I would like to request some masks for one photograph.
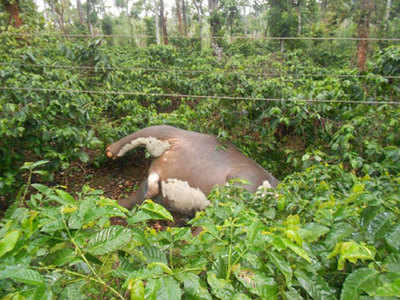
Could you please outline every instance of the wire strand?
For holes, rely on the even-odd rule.
[[[124,92],[110,91],[81,90],[65,89],[34,88],[30,88],[10,87],[5,86],[0,88],[0,90],[9,90],[30,91],[53,92],[83,93],[93,94],[112,95],[127,95],[140,96],[163,97],[189,98],[206,99],[215,99],[234,100],[241,101],[245,100],[254,101],[279,102],[289,102],[322,103],[335,103],[354,104],[377,105],[375,104],[384,105],[400,105],[400,101],[366,101],[344,100],[333,100],[311,99],[295,99],[273,98],[247,97],[218,96],[216,95],[194,95],[184,94],[162,93],[151,93],[128,91]]]
[[[0,63],[0,65],[5,66],[10,66],[17,67],[21,66],[26,67],[49,68],[60,69],[70,69],[93,70],[109,70],[116,71],[120,70],[127,71],[139,70],[155,72],[172,72],[195,73],[200,73],[205,74],[214,73],[221,74],[219,73],[230,74],[242,75],[255,76],[261,76],[270,78],[279,77],[283,75],[298,77],[318,77],[322,76],[337,77],[349,78],[353,77],[358,78],[366,78],[372,75],[348,74],[334,74],[312,73],[304,73],[306,74],[298,73],[253,73],[237,71],[238,72],[215,70],[194,70],[174,68],[169,69],[163,68],[151,68],[135,66],[129,67],[111,67],[103,66],[99,67],[87,66],[74,66],[56,65],[34,64],[24,64]],[[373,74],[383,78],[390,79],[400,79],[400,76],[396,76]]]

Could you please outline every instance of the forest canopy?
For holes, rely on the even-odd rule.
[[[117,0],[111,3],[100,0],[46,0],[39,2],[28,0],[0,0],[0,299],[344,299],[399,299],[400,290],[400,2],[389,0],[272,0],[250,1],[228,0]],[[281,180],[278,188],[252,194],[233,184],[215,188],[209,196],[211,205],[192,219],[176,225],[177,218],[161,205],[150,200],[128,212],[114,201],[128,194],[142,178],[148,164],[142,152],[134,153],[124,161],[110,162],[104,154],[107,145],[141,128],[163,124],[215,135],[222,141],[228,140]]]

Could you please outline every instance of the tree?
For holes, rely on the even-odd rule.
[[[360,71],[365,71],[365,65],[367,57],[368,47],[368,42],[367,38],[369,37],[370,21],[370,17],[372,13],[373,8],[373,4],[372,0],[361,0],[360,14],[357,28],[358,36],[359,40],[357,46],[357,65]]]
[[[203,1],[201,0],[192,0],[192,2],[196,9],[198,22],[198,27],[199,25],[198,32],[198,36],[201,46],[203,39],[203,22],[204,14]]]
[[[181,0],[175,0],[176,10],[176,15],[178,23],[178,31],[181,36],[185,35],[184,34],[183,23],[182,17]]]
[[[209,19],[210,31],[210,35],[211,45],[213,49],[214,55],[218,57],[218,59],[222,59],[222,46],[220,45],[222,37],[221,36],[222,23],[221,16],[219,11],[220,7],[219,4],[219,0],[208,0]]]
[[[63,33],[66,33],[65,25],[66,21],[66,12],[70,6],[70,4],[69,0],[48,0],[46,1],[50,8],[52,14],[54,18],[55,22]]]
[[[77,0],[77,8],[79,17],[79,21],[80,25],[83,25],[84,24],[84,20],[82,8],[81,0]]]
[[[391,0],[387,0],[386,7],[385,15],[384,19],[385,25],[385,29],[387,29],[389,21],[390,15],[391,10],[392,2]]]
[[[22,20],[20,17],[20,9],[19,0],[2,0],[2,3],[5,9],[9,15],[9,24],[14,26],[14,27],[18,28],[23,25]]]
[[[168,40],[167,27],[166,22],[167,24],[167,19],[164,13],[164,2],[163,0],[159,0],[160,15],[159,13],[161,27],[163,40],[163,44],[166,45],[168,44]]]
[[[187,6],[185,0],[181,0],[182,13],[183,27],[184,31],[184,35],[187,36],[188,31],[187,16]]]
[[[276,37],[285,37],[296,36],[298,29],[298,20],[297,11],[295,10],[294,3],[290,1],[270,0],[269,2],[271,7],[269,11],[268,22],[270,32],[271,36]],[[282,53],[285,49],[284,44],[284,40],[282,38],[280,41],[280,47]]]

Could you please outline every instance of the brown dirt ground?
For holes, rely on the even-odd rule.
[[[136,151],[119,159],[106,161],[102,166],[98,167],[90,165],[85,165],[78,162],[72,163],[70,167],[66,170],[56,174],[54,182],[55,184],[64,186],[69,193],[74,194],[81,191],[83,185],[89,185],[91,188],[103,190],[105,196],[113,199],[118,200],[126,196],[135,189],[138,184],[142,181],[146,174],[150,164],[150,159],[145,159],[144,151]]]

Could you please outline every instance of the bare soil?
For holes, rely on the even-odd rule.
[[[89,185],[91,188],[103,190],[106,197],[117,200],[125,197],[136,188],[146,175],[150,164],[150,159],[146,159],[143,151],[136,151],[119,159],[106,161],[101,167],[96,167],[92,165],[87,165],[77,162],[72,163],[70,168],[55,175],[55,184],[64,186],[69,193],[74,194],[82,190],[83,185]]]

